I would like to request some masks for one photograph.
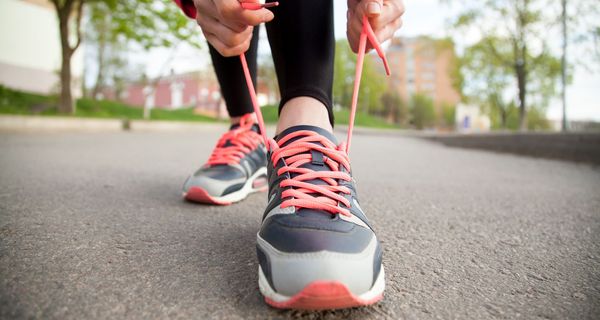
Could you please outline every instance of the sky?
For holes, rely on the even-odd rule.
[[[396,36],[411,36],[428,35],[438,37],[452,36],[451,31],[447,26],[448,18],[457,13],[456,8],[438,4],[438,0],[405,0],[406,12],[403,18],[403,27],[396,32]],[[600,74],[589,71],[581,67],[576,67],[573,82],[568,88],[567,95],[568,108],[567,117],[572,120],[593,120],[600,121]],[[148,75],[153,76],[172,68],[177,72],[193,71],[209,66],[210,60],[206,50],[196,50],[183,46],[177,50],[173,65],[166,66],[149,62],[154,61],[164,61],[170,53],[164,49],[158,49],[139,58],[141,63],[148,62]],[[336,39],[345,38],[346,18],[346,1],[340,0],[335,0],[335,29]],[[562,118],[562,109],[560,100],[554,99],[547,110],[547,115],[550,119],[557,120]],[[264,28],[262,28],[259,49],[259,54],[268,54],[270,50],[266,38]],[[475,39],[454,37],[458,47],[464,46]],[[569,55],[576,55],[577,48],[572,47]],[[557,35],[556,41],[561,41]]]

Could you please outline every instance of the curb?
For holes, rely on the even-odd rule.
[[[109,132],[132,131],[206,131],[227,127],[226,123],[191,122],[146,120],[110,119],[84,118],[67,117],[37,116],[2,115],[0,118],[0,132]]]
[[[456,147],[474,149],[479,149],[504,153],[509,153],[540,158],[556,159],[595,164],[600,166],[600,133],[586,132],[548,133],[530,132],[532,133],[498,133],[476,134],[436,134],[422,135],[421,138],[432,141],[438,142],[450,147]]]

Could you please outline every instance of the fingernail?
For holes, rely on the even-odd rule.
[[[379,3],[375,2],[372,2],[368,4],[367,9],[368,13],[371,14],[379,14],[381,11],[381,7]]]

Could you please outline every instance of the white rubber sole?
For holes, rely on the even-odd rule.
[[[309,308],[308,309],[331,309],[361,306],[369,305],[377,302],[382,298],[385,287],[385,274],[383,265],[378,276],[378,277],[370,290],[359,295],[353,295],[345,287],[345,290],[339,290],[339,286],[346,287],[339,282],[337,286],[329,286],[333,292],[322,291],[316,295],[313,293],[308,299],[306,294],[302,297],[305,290],[315,284],[324,282],[316,281],[306,286],[304,290],[298,293],[294,296],[287,296],[277,293],[270,285],[260,266],[259,267],[258,273],[259,279],[259,290],[264,297],[266,302],[272,306],[279,308],[294,308],[298,307],[301,309]],[[305,301],[297,301],[303,298]],[[319,294],[322,295],[320,299]],[[331,301],[330,305],[327,304]]]
[[[241,201],[246,198],[249,194],[261,191],[266,190],[268,181],[266,181],[267,169],[266,167],[261,167],[247,180],[242,188],[224,196],[218,197],[210,196],[204,189],[197,187],[191,187],[188,191],[183,193],[183,197],[190,200],[198,202],[218,204],[225,205]],[[265,184],[258,187],[254,187],[255,180],[265,178]]]

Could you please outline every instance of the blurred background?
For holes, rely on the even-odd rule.
[[[357,124],[362,126],[436,131],[483,132],[494,130],[579,131],[600,129],[600,11],[597,0],[487,0],[483,1],[407,0],[403,27],[385,46],[392,71],[392,77],[385,77],[376,56],[367,59],[362,82]],[[0,0],[0,114],[189,121],[220,121],[227,117],[212,68],[206,44],[196,23],[184,17],[178,7],[169,0]],[[346,1],[335,1],[336,52],[334,90],[337,123],[347,123],[356,57],[350,50],[345,37]],[[264,28],[260,30],[258,96],[268,122],[276,122],[278,97],[277,83]]]

